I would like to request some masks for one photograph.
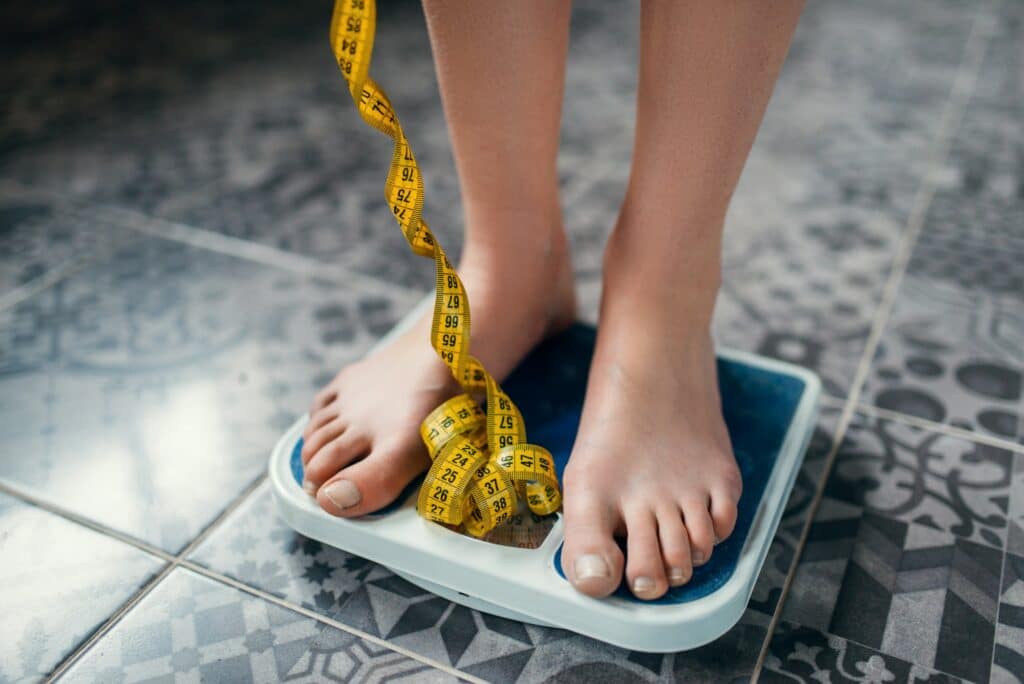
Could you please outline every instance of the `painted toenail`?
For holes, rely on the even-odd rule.
[[[361,500],[361,494],[357,486],[349,480],[339,480],[324,486],[324,494],[337,506],[342,509],[349,508],[359,504]]]
[[[656,583],[652,578],[640,576],[633,580],[632,587],[633,593],[639,596],[652,593],[656,588]]]
[[[304,491],[311,496],[315,497],[317,492],[317,488],[315,484],[308,480],[304,480],[302,486]]]
[[[593,554],[587,554],[577,558],[574,565],[574,572],[576,580],[580,581],[595,578],[604,578],[609,577],[610,572],[607,564],[601,556]]]
[[[679,586],[686,583],[688,580],[688,576],[682,568],[671,568],[668,575],[669,582],[671,586]]]

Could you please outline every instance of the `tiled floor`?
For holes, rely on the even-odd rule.
[[[297,535],[277,520],[263,476],[267,449],[326,377],[376,341],[430,286],[431,265],[410,255],[379,201],[387,143],[363,128],[350,106],[324,40],[328,0],[246,5],[194,1],[159,6],[107,0],[0,10],[11,36],[0,45],[8,104],[0,114],[0,569],[0,681],[33,681],[53,675],[72,681],[404,680],[581,681],[1024,681],[1024,70],[1024,5],[926,0],[809,3],[729,216],[724,286],[714,323],[721,342],[805,365],[822,375],[827,393],[818,429],[747,611],[727,636],[694,652],[659,655],[626,652],[571,633],[495,618],[438,599],[372,563]],[[637,19],[635,7],[580,2],[575,10],[559,171],[585,318],[596,317],[602,247],[628,175]],[[383,2],[374,74],[388,86],[427,174],[428,217],[451,251],[459,242],[459,199],[420,10],[415,3]]]

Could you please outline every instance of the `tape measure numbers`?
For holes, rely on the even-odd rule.
[[[432,346],[465,391],[434,409],[423,422],[419,431],[433,461],[418,496],[417,509],[423,517],[482,537],[497,526],[514,519],[521,499],[537,517],[553,513],[560,507],[561,497],[552,455],[543,447],[527,443],[524,421],[517,407],[469,350],[471,319],[468,297],[458,274],[422,217],[424,191],[420,170],[389,98],[369,74],[376,24],[375,0],[336,0],[330,28],[331,47],[363,121],[394,139],[394,150],[385,188],[386,200],[413,253],[435,260],[436,286],[430,338]],[[486,412],[482,409],[473,395],[486,396]]]

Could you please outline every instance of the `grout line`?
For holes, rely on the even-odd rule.
[[[1003,585],[1005,580],[1008,551],[1005,547],[1002,554],[999,581],[999,586],[997,592],[997,596],[1000,600],[996,600],[996,610],[993,623],[993,640],[991,652],[989,660],[989,677],[991,680],[992,674],[992,669],[996,662],[994,662],[996,649],[999,644],[997,639],[1000,626],[999,617],[1003,603],[1001,601]]]
[[[876,418],[891,420],[927,430],[972,442],[991,446],[1013,452],[1024,454],[1024,444],[1018,444],[1002,439],[941,423],[896,411],[890,410],[859,402],[855,408],[856,412],[870,415]]]
[[[384,280],[372,274],[347,270],[351,268],[351,260],[343,258],[336,264],[329,264],[313,258],[246,239],[225,235],[217,232],[154,216],[133,208],[85,198],[70,199],[52,188],[0,180],[0,192],[13,195],[41,196],[50,201],[78,208],[88,207],[100,211],[105,211],[126,221],[125,228],[141,233],[272,267],[345,285],[350,284],[355,277],[370,290],[393,292],[397,290],[410,294],[423,294],[420,290]],[[49,271],[37,279],[0,297],[0,310],[33,295],[74,272],[73,270],[53,275]],[[111,254],[112,249],[107,249],[89,257],[82,257],[81,266]],[[114,242],[113,247],[117,247],[126,240]]]
[[[954,134],[958,130],[978,77],[987,44],[987,35],[994,20],[986,12],[979,12],[964,48],[964,58],[951,90],[950,97],[943,111],[936,143],[930,156],[923,179],[899,246],[852,386],[849,398],[852,404],[857,404],[876,352],[899,293],[900,286],[910,261],[914,247],[923,228],[930,205],[937,189],[934,179],[936,167],[947,158]],[[993,0],[990,10],[994,12],[998,7],[1000,0]]]
[[[262,473],[249,485],[198,535],[178,553],[174,555],[72,512],[0,483],[0,490],[52,513],[123,542],[166,561],[167,565],[154,577],[120,607],[84,641],[79,644],[45,679],[47,683],[55,681],[81,658],[94,644],[107,635],[128,612],[132,609],[176,568],[186,563],[185,556],[193,551],[226,517],[240,506],[249,495],[253,493],[266,478],[266,474]]]
[[[51,503],[32,494],[24,492],[4,482],[0,482],[0,492],[57,516],[68,521],[87,528],[97,533],[117,540],[167,562],[173,562],[176,556],[148,543],[67,509]]]
[[[838,423],[835,436],[798,542],[753,672],[753,682],[759,681],[773,635],[779,622],[815,517],[819,508],[838,452],[859,402],[861,391],[895,302],[915,244],[923,227],[927,212],[936,191],[935,168],[947,158],[954,134],[958,129],[978,78],[984,57],[990,32],[1000,0],[991,0],[990,5],[977,12],[964,47],[963,56],[942,113],[938,130],[913,207],[909,216],[889,274],[846,404]]]
[[[203,542],[233,513],[242,506],[268,477],[265,469],[251,482],[188,544],[174,557],[180,561],[184,560]]]
[[[178,565],[175,560],[166,565],[163,569],[146,584],[145,584],[84,641],[47,676],[44,681],[48,684],[55,681],[65,673],[96,643],[108,634],[113,627],[130,611],[156,588]]]
[[[128,613],[177,568],[184,568],[313,619],[328,626],[344,631],[464,680],[479,682],[483,680],[436,661],[306,608],[270,594],[186,558],[217,529],[234,512],[245,503],[268,478],[265,472],[252,482],[188,544],[178,554],[172,554],[107,526],[0,482],[0,491],[25,502],[106,536],[113,538],[163,560],[167,563],[155,576],[146,583],[55,668],[45,681],[50,682],[57,680],[88,652],[92,646],[107,635]]]
[[[182,560],[179,565],[187,569],[279,606],[301,614],[328,626],[353,635],[359,638],[386,648],[412,659],[466,680],[483,683],[483,680],[405,648],[302,606],[298,605],[232,578],[190,561]]]
[[[114,239],[103,247],[84,254],[73,256],[50,268],[42,274],[16,287],[0,296],[0,311],[11,308],[95,263],[109,257],[115,250],[137,239],[125,226],[113,226],[110,228],[119,228],[124,230],[125,234],[119,237],[115,235]],[[77,212],[67,211],[66,214],[73,214]]]
[[[412,294],[423,294],[418,290],[380,279],[372,274],[343,270],[350,266],[346,259],[335,266],[297,253],[290,252],[249,240],[230,236],[178,222],[152,216],[140,211],[122,206],[106,205],[112,211],[128,219],[128,227],[148,235],[178,242],[307,276],[315,277],[344,285],[350,284],[354,278],[358,278],[361,286],[370,285],[369,289],[384,290],[390,292],[397,290]]]
[[[0,296],[0,310],[12,308],[21,302],[48,288],[85,267],[95,260],[96,256],[76,256],[68,259],[26,283],[22,284]]]

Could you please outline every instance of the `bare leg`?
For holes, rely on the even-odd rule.
[[[568,32],[569,2],[533,0],[510,3],[465,3],[425,0],[425,8],[465,206],[466,243],[459,268],[472,303],[474,352],[497,378],[503,378],[542,337],[572,321],[574,314],[573,285],[559,208],[556,160]],[[328,513],[349,517],[372,512],[391,502],[429,462],[417,429],[428,412],[459,390],[429,344],[429,318],[425,318],[407,334],[371,357],[346,367],[315,398],[305,436],[306,489]],[[431,215],[428,194],[425,213]],[[401,98],[394,102],[401,115]]]
[[[802,8],[799,0],[781,2],[644,0],[642,7],[640,71],[635,148],[629,188],[606,253],[600,329],[581,427],[565,479],[566,553],[573,582],[582,592],[600,597],[614,590],[623,575],[623,557],[612,535],[626,535],[628,559],[625,575],[636,596],[649,600],[690,579],[693,565],[708,561],[715,541],[732,533],[741,482],[721,413],[709,326],[720,279],[720,249],[724,217]]]

